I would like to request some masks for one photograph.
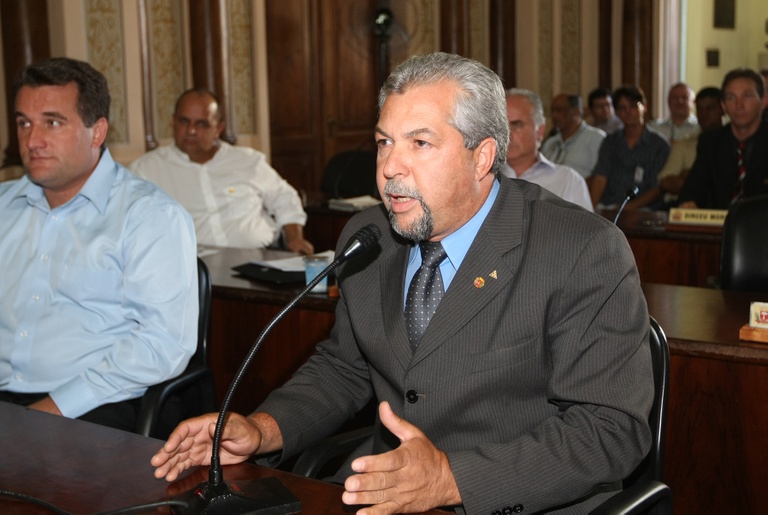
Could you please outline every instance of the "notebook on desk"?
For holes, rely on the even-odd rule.
[[[304,271],[285,271],[253,263],[246,263],[232,268],[237,273],[249,279],[273,283],[274,284],[287,284],[302,283],[306,280]]]

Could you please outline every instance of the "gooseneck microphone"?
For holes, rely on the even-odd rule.
[[[378,241],[381,236],[381,229],[374,224],[368,224],[356,232],[348,241],[342,252],[272,319],[257,337],[233,379],[225,396],[217,420],[212,444],[211,461],[208,481],[200,484],[183,496],[189,506],[182,513],[196,514],[262,513],[266,514],[295,513],[300,509],[300,502],[275,478],[235,482],[231,485],[224,482],[222,467],[220,461],[220,450],[223,428],[233,395],[253,360],[264,339],[278,322],[313,288],[334,269],[351,258],[361,255],[371,249]]]
[[[628,201],[629,201],[635,198],[639,192],[639,189],[637,185],[633,185],[625,192],[625,197],[618,211],[613,222],[616,225],[620,215]]]

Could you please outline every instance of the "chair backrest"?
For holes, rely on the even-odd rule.
[[[210,327],[212,296],[212,285],[209,271],[206,264],[199,258],[197,258],[199,310],[197,349],[190,361],[190,365],[194,364],[197,365],[207,366],[208,360],[208,341],[210,337]]]
[[[207,348],[210,335],[210,328],[212,289],[210,275],[207,267],[201,259],[197,257],[199,311],[197,348],[185,370],[178,376],[148,388],[142,399],[137,418],[135,432],[147,436],[165,439],[173,428],[183,419],[216,410],[216,405],[213,376],[208,364]]]
[[[345,198],[366,195],[378,197],[378,189],[376,183],[376,152],[363,150],[342,151],[331,158],[326,165],[321,184],[321,191],[334,198]]]
[[[652,444],[648,454],[628,478],[624,479],[624,487],[628,488],[640,480],[651,480],[662,481],[664,457],[664,437],[667,405],[670,362],[670,357],[667,339],[663,330],[654,318],[650,316],[650,343],[654,383],[654,399],[649,417],[649,423],[652,434]]]
[[[746,199],[737,203],[729,209],[723,228],[721,246],[720,288],[725,289],[758,292],[768,292],[768,240],[765,236],[766,227],[768,227],[768,196],[759,196]]]

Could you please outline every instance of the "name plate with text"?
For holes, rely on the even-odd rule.
[[[710,226],[722,226],[725,220],[728,210],[698,209],[691,209],[671,208],[669,212],[668,224],[680,224]]]

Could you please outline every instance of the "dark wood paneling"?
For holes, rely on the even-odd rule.
[[[47,4],[47,0],[3,0],[0,4],[0,18],[3,43],[3,59],[5,79],[6,102],[8,117],[9,138],[8,145],[5,150],[4,166],[21,164],[18,146],[18,142],[14,120],[15,104],[13,85],[17,76],[22,69],[35,62],[51,56],[50,51]]]
[[[469,0],[445,0],[440,3],[440,49],[445,52],[458,54],[469,57],[470,47]]]
[[[516,33],[515,29],[516,19],[515,14],[516,0],[490,0],[490,7],[489,33],[491,62],[491,68],[498,74],[506,88],[514,87],[516,83],[516,73],[515,58],[516,46],[515,41]]]
[[[231,37],[229,29],[229,16],[226,0],[189,0],[189,15],[191,52],[194,57],[192,63],[193,87],[201,87],[213,92],[219,97],[225,117],[225,127],[220,138],[232,144],[236,143],[235,125],[231,84],[231,68],[229,44]]]
[[[273,167],[297,189],[313,190],[319,188],[319,180],[314,176],[322,166],[321,100],[323,87],[320,74],[321,59],[319,40],[317,2],[310,0],[282,0],[278,2],[267,2],[265,11],[267,32],[269,82],[270,123]]]
[[[325,144],[323,161],[327,162],[332,156],[341,151],[358,148],[373,142],[373,130],[377,117],[378,71],[379,52],[378,41],[373,31],[375,15],[378,2],[370,0],[335,0],[322,3],[323,37],[323,104],[325,116]]]
[[[653,3],[645,0],[625,0],[623,11],[622,83],[641,86],[646,95],[648,111],[651,112],[654,101],[653,86]]]
[[[599,9],[597,14],[598,20],[598,79],[600,87],[612,88],[612,32],[613,28],[612,19],[612,0],[599,0]]]

